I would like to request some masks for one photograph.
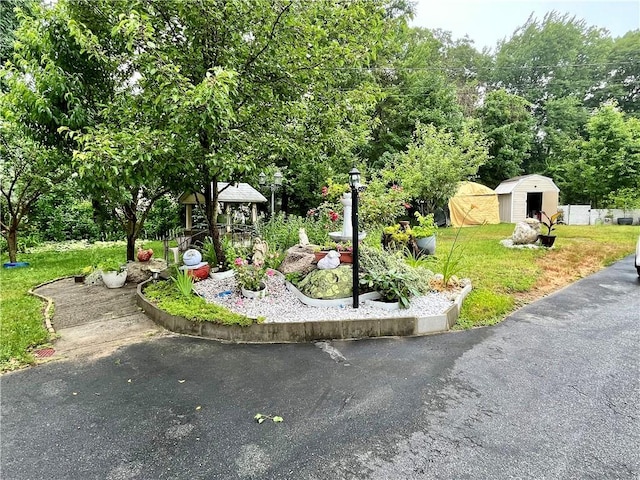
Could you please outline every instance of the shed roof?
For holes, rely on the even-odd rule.
[[[495,192],[498,194],[509,194],[516,190],[518,186],[522,184],[525,180],[534,179],[538,180],[544,183],[548,188],[543,190],[551,190],[559,192],[559,188],[555,184],[551,178],[547,177],[537,174],[528,174],[530,175],[525,175],[511,178],[504,181],[496,187]]]
[[[228,182],[218,182],[218,190],[219,194],[218,201],[222,203],[264,203],[268,201],[262,194],[247,183],[237,183],[230,186]],[[196,194],[185,192],[178,199],[181,204],[191,204],[204,203],[204,195],[198,192],[198,198],[196,201]]]

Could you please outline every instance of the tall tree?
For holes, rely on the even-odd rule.
[[[487,161],[488,155],[486,143],[481,134],[475,132],[469,124],[465,124],[460,132],[456,135],[436,126],[417,124],[413,140],[409,145],[406,152],[397,155],[392,168],[395,178],[402,186],[408,198],[424,201],[425,209],[431,213],[438,207],[443,207],[447,201],[454,193],[460,181],[466,180],[476,175],[479,167]]]
[[[535,130],[534,131],[535,121],[530,111],[530,104],[520,96],[510,94],[503,90],[496,90],[487,94],[483,105],[478,111],[481,127],[489,141],[489,149],[490,159],[484,164],[479,167],[479,176],[482,183],[493,188],[504,180],[518,175],[523,172],[523,165],[528,157],[534,140]]]

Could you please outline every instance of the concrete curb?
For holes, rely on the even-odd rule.
[[[138,284],[136,292],[138,305],[154,322],[175,333],[204,337],[232,343],[298,343],[320,340],[343,339],[352,339],[395,336],[419,336],[445,332],[451,329],[458,319],[463,301],[472,289],[470,284],[465,286],[448,309],[443,314],[421,317],[377,318],[304,322],[272,323],[253,324],[245,327],[234,325],[230,326],[207,322],[199,322],[172,315],[158,308],[145,298],[143,292],[145,285],[152,280]]]
[[[43,286],[62,280],[73,277],[73,275],[57,278],[40,284],[28,290],[28,294],[32,295],[47,303],[43,313],[44,317],[45,326],[49,333],[55,335],[56,333],[55,329],[52,324],[51,319],[50,311],[54,304],[53,299],[37,293],[36,294],[34,290]]]

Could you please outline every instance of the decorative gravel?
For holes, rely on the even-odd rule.
[[[425,316],[441,314],[447,310],[453,303],[449,294],[441,293],[433,293],[420,297],[412,299],[410,308],[393,311],[389,311],[361,302],[360,307],[354,310],[351,305],[340,307],[313,307],[305,305],[290,292],[286,288],[284,278],[275,276],[267,279],[267,296],[262,299],[247,299],[242,296],[233,277],[225,280],[215,280],[210,278],[195,284],[195,291],[209,302],[219,304],[233,311],[252,318],[264,317],[266,323],[284,323],[289,322],[379,318]]]

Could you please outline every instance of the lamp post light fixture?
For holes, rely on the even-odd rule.
[[[359,237],[358,214],[358,193],[366,188],[360,183],[361,175],[358,169],[354,166],[349,173],[349,184],[351,188],[352,204],[351,218],[352,226],[352,249],[353,261],[352,265],[353,299],[353,308],[359,308]]]
[[[275,214],[275,192],[282,186],[283,180],[283,176],[280,171],[276,171],[270,184],[268,185],[271,191],[271,215]],[[259,185],[263,188],[267,186],[267,182],[266,175],[263,171],[259,175]]]

